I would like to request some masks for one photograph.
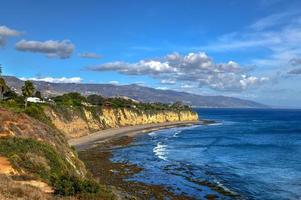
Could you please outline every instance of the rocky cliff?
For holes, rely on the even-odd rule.
[[[8,199],[6,200],[21,199],[29,200],[36,199],[61,199],[60,196],[73,196],[69,199],[114,199],[110,191],[104,186],[100,186],[88,173],[82,161],[78,158],[77,154],[68,144],[64,135],[50,125],[46,124],[23,113],[13,112],[6,109],[0,108],[0,199]],[[70,198],[61,198],[65,200]],[[87,198],[83,197],[87,194]]]
[[[24,114],[16,113],[0,108],[0,138],[10,138],[12,137],[26,139],[33,139],[33,140],[48,144],[58,152],[64,155],[66,162],[73,168],[69,169],[69,170],[82,177],[84,177],[86,173],[85,167],[82,162],[78,159],[76,155],[69,146],[64,136],[56,130],[43,123]]]
[[[43,108],[46,115],[51,121],[54,126],[63,133],[69,138],[74,138],[86,135],[96,131],[108,128],[115,128],[125,126],[129,126],[145,124],[160,123],[165,122],[188,121],[197,121],[198,117],[197,113],[188,110],[186,111],[138,111],[134,109],[126,108],[121,108],[117,109],[111,108],[101,108],[100,110],[96,110],[92,108],[83,108],[79,109],[68,107],[70,108],[59,109],[56,107],[52,107],[48,106]]]

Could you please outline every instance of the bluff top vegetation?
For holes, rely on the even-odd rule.
[[[6,108],[15,112],[24,113],[45,123],[49,125],[53,125],[43,111],[45,106],[50,106],[63,114],[70,108],[77,110],[79,113],[83,113],[84,108],[90,110],[97,115],[101,114],[101,110],[104,108],[121,109],[130,109],[136,112],[143,112],[150,113],[169,111],[179,112],[184,111],[192,111],[191,107],[185,105],[180,102],[176,102],[171,104],[155,103],[147,103],[139,102],[129,98],[124,97],[106,98],[99,95],[94,94],[87,96],[83,96],[78,93],[70,93],[64,94],[60,96],[52,97],[51,99],[47,98],[43,99],[41,93],[37,91],[32,82],[28,81],[24,81],[24,85],[22,88],[22,94],[19,94],[9,88],[5,83],[4,79],[0,77],[0,88],[2,92],[0,96],[0,107]],[[26,102],[26,97],[37,97],[42,99],[45,103],[38,103]]]
[[[142,111],[173,111],[192,110],[189,106],[185,105],[180,102],[178,102],[171,104],[166,104],[157,102],[153,103],[148,103],[138,102],[132,99],[123,97],[105,98],[99,95],[94,94],[87,96],[83,96],[78,93],[68,93],[60,96],[53,97],[52,99],[45,102],[47,104],[66,106],[78,107],[85,106],[104,107],[119,108],[123,108],[134,109]],[[37,97],[43,99],[41,92],[37,91],[33,83],[29,81],[25,81],[22,90],[22,95],[18,94],[7,86],[4,79],[0,77],[0,104],[4,107],[11,108],[15,110],[21,110],[24,108],[26,99],[28,97]]]
[[[165,104],[157,102],[155,103],[148,103],[138,102],[129,98],[118,97],[110,98],[105,98],[99,95],[93,94],[86,97],[83,96],[78,93],[68,93],[61,96],[54,97],[53,99],[56,104],[64,105],[69,106],[81,106],[85,104],[86,105],[88,104],[94,106],[108,107],[117,108],[125,108],[143,110],[163,111],[166,110],[178,111],[185,110],[191,110],[190,106],[185,105],[180,102],[178,102],[171,104]]]

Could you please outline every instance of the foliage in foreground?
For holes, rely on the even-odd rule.
[[[67,161],[64,156],[56,152],[50,145],[30,139],[26,139],[14,137],[7,138],[0,138],[0,155],[7,157],[13,165],[15,169],[19,169],[24,171],[27,175],[31,175],[46,182],[54,188],[55,194],[59,195],[68,196],[72,196],[76,195],[85,196],[89,195],[101,196],[109,192],[103,190],[105,189],[98,184],[98,183],[90,179],[78,177],[75,172],[73,168]]]

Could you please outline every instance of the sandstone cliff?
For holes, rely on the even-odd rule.
[[[65,138],[61,133],[45,124],[24,114],[20,113],[16,113],[0,108],[0,139],[5,139],[15,137],[13,138],[32,139],[47,144],[54,148],[59,154],[64,155],[64,157],[69,166],[73,167],[68,170],[75,172],[73,173],[81,177],[85,177],[87,172],[83,163],[78,159],[76,154],[69,146]]]
[[[160,123],[165,122],[188,121],[197,121],[198,117],[197,113],[188,110],[186,111],[152,111],[154,112],[146,111],[139,111],[134,109],[128,108],[121,108],[117,109],[111,108],[102,108],[98,110],[91,108],[84,107],[79,110],[74,108],[68,107],[70,108],[59,109],[55,107],[48,106],[43,108],[46,115],[51,121],[54,126],[59,130],[66,135],[67,138],[74,138],[86,135],[96,131],[108,128],[115,128],[123,126],[129,126],[145,124]]]
[[[50,125],[48,125],[23,113],[13,112],[6,109],[0,108],[0,199],[8,199],[6,200],[21,199],[29,200],[36,199],[43,199],[48,200],[57,199],[115,199],[115,197],[107,187],[96,182],[87,171],[85,166],[81,160],[80,161],[77,154],[68,144],[64,135]]]

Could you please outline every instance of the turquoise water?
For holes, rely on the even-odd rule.
[[[196,109],[200,116],[207,119],[213,119],[217,121],[215,125],[167,129],[154,132],[136,137],[134,143],[124,148],[114,150],[113,161],[134,163],[144,168],[142,172],[135,175],[132,180],[155,184],[162,184],[170,188],[177,193],[183,193],[201,199],[207,194],[219,194],[212,189],[199,183],[205,181],[213,183],[226,190],[238,195],[242,199],[301,199],[301,110],[264,110],[242,109]]]

